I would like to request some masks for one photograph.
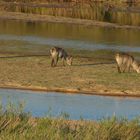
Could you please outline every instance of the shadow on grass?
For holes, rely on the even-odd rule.
[[[46,57],[50,56],[46,54],[47,55],[43,54],[39,54],[41,55],[24,55],[10,56],[4,56],[0,57],[0,59],[4,59],[13,58],[19,58],[32,57],[44,57],[48,56]],[[93,63],[89,63],[85,64],[87,63],[83,64],[75,64],[71,66],[93,66],[98,65],[111,64],[115,64],[115,61],[111,61],[113,62],[103,62]],[[67,65],[63,66],[62,65],[58,65],[54,67],[64,67]]]
[[[97,65],[110,64],[115,64],[115,62],[97,62],[99,63],[94,63],[82,64],[76,64],[72,66],[93,66]]]
[[[24,55],[12,56],[4,56],[0,57],[0,59],[3,58],[3,59],[10,58],[17,58],[30,57],[39,57],[50,56],[46,54],[47,55],[43,54],[40,54],[42,55]]]

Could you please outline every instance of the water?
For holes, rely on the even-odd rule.
[[[3,105],[7,105],[6,104],[9,100],[16,104],[20,102],[25,102],[25,112],[31,112],[33,116],[41,117],[46,116],[51,114],[54,118],[55,117],[59,116],[61,113],[65,113],[69,114],[70,118],[71,119],[80,119],[81,117],[84,119],[91,119],[98,120],[103,118],[104,117],[110,117],[114,115],[118,117],[125,117],[129,119],[135,118],[135,117],[140,115],[140,99],[132,98],[109,97],[97,96],[90,95],[76,94],[68,94],[49,92],[45,93],[39,92],[26,91],[16,90],[12,90],[0,89],[0,95],[2,102]]]
[[[103,28],[86,26],[67,24],[63,24],[32,22],[27,22],[4,20],[0,20],[0,52],[11,52],[9,53],[17,52],[28,51],[40,53],[44,52],[45,49],[54,45],[66,48],[82,49],[93,50],[99,50],[103,49],[110,50],[117,50],[135,52],[140,52],[140,30],[116,29]],[[51,107],[51,114],[54,116],[59,116],[63,112],[68,113],[71,119],[79,119],[81,115],[85,119],[99,119],[113,115],[126,117],[130,119],[140,115],[140,99],[120,98],[107,97],[84,95],[78,95],[49,93],[45,94],[38,92],[35,94],[30,91],[6,90],[0,90],[0,95],[2,99],[4,106],[8,100],[8,96],[10,96],[12,102],[16,103],[21,101],[25,101],[25,111],[30,112],[35,116],[45,116]]]
[[[133,29],[114,29],[86,26],[67,24],[50,23],[34,22],[26,22],[7,20],[0,20],[0,51],[4,52],[5,51],[9,51],[13,52],[19,50],[23,51],[29,50],[38,52],[40,51],[44,52],[45,48],[50,47],[54,45],[62,47],[73,48],[77,49],[98,50],[104,49],[109,50],[116,50],[134,52],[140,52],[140,30]]]

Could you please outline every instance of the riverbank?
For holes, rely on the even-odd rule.
[[[63,17],[59,17],[47,15],[32,14],[20,13],[16,12],[12,12],[0,11],[0,19],[11,20],[17,20],[29,22],[43,22],[60,23],[77,24],[87,26],[94,26],[110,28],[116,28],[120,29],[118,28],[129,29],[139,29],[140,31],[140,26],[123,25],[116,24],[114,23],[104,22],[92,20],[81,19],[75,18]]]
[[[49,16],[57,17],[57,23],[58,21],[62,23],[63,23],[65,18],[63,19],[59,17],[69,17],[65,22],[69,21],[70,23],[74,23],[76,20],[74,19],[88,19],[84,21],[86,24],[87,20],[90,24],[89,20],[93,22],[93,21],[95,22],[91,24],[96,24],[95,20],[96,21],[99,21],[105,23],[103,22],[116,23],[119,25],[140,26],[140,21],[139,23],[140,15],[140,6],[139,1],[132,3],[134,2],[124,1],[93,1],[83,2],[77,1],[79,2],[74,1],[70,2],[63,2],[51,1],[42,3],[30,1],[14,1],[6,2],[2,1],[1,3],[0,1],[0,11],[10,12],[21,13],[29,14],[32,19],[31,14],[36,15],[44,15],[43,18],[45,18]],[[74,21],[70,21],[71,17]],[[55,19],[53,19],[53,23],[55,21],[56,23]],[[97,26],[99,23],[97,22]],[[75,22],[78,23],[78,22],[79,21]],[[80,23],[81,25],[81,20]]]
[[[114,59],[114,52],[102,51],[89,52],[84,51],[84,57],[82,51],[76,51],[70,51],[71,54],[73,54],[74,58],[73,66],[67,66],[63,67],[61,60],[58,65],[58,66],[54,68],[50,67],[51,60],[49,56],[34,56],[14,57],[16,56],[11,57],[3,58],[5,57],[0,58],[1,65],[0,70],[1,71],[0,76],[0,88],[9,88],[29,90],[49,91],[53,91],[69,93],[80,93],[96,95],[117,96],[123,96],[140,97],[140,88],[139,84],[140,78],[139,74],[132,71],[131,73],[126,73],[118,74],[116,66]]]

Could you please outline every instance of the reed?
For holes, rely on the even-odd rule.
[[[51,3],[40,4],[35,3],[31,4],[32,1],[28,0],[29,1],[16,1],[19,2],[24,2],[22,3],[8,3],[0,5],[0,9],[1,11],[16,12],[20,12],[30,14],[50,15],[55,16],[59,16],[75,18],[86,19],[101,21],[105,21],[113,23],[117,23],[123,25],[135,25],[139,26],[140,24],[140,12],[137,7],[136,5],[136,8],[132,8],[128,11],[127,9],[128,5],[129,4],[123,3],[120,1],[116,2],[115,0],[112,2],[108,1],[108,4],[107,2],[101,3],[94,2],[84,3],[55,3],[51,4]],[[117,4],[117,8],[116,6]]]
[[[29,113],[24,113],[20,110],[21,111],[18,111],[20,107],[16,108],[10,105],[10,108],[4,109],[1,105],[0,112],[0,139],[5,140],[17,140],[15,139],[22,140],[31,139],[40,140],[44,139],[55,140],[66,140],[64,139],[71,140],[100,140],[98,139],[107,140],[128,140],[126,139],[133,140],[139,140],[140,138],[140,122],[139,118],[129,121],[126,119],[118,119],[115,117],[107,118],[96,122],[94,121],[88,121],[82,120],[76,121],[68,120],[68,118],[64,118],[68,115],[63,115],[58,118],[52,118],[48,117],[40,118],[35,118],[28,114]]]

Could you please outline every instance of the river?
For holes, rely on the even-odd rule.
[[[125,97],[126,98],[118,97],[110,97],[98,96],[79,94],[69,94],[50,92],[38,92],[19,90],[0,89],[0,97],[4,106],[6,106],[6,105],[9,101],[16,105],[21,102],[25,104],[24,109],[25,112],[30,112],[33,116],[37,117],[41,117],[48,116],[57,117],[61,115],[62,114],[67,114],[69,115],[69,119],[72,119],[77,120],[82,118],[84,119],[97,120],[101,119],[105,117],[105,118],[113,116],[120,117],[125,117],[129,119],[132,119],[139,116],[140,114],[140,100],[139,98],[135,98]]]
[[[140,30],[132,29],[122,29],[108,28],[104,28],[92,26],[84,26],[80,25],[64,24],[53,23],[35,22],[27,22],[11,20],[0,20],[0,50],[4,51],[13,52],[18,50],[19,51],[28,51],[30,50],[34,52],[44,52],[45,48],[53,46],[59,46],[65,48],[83,49],[90,50],[115,50],[131,52],[140,52]]]

